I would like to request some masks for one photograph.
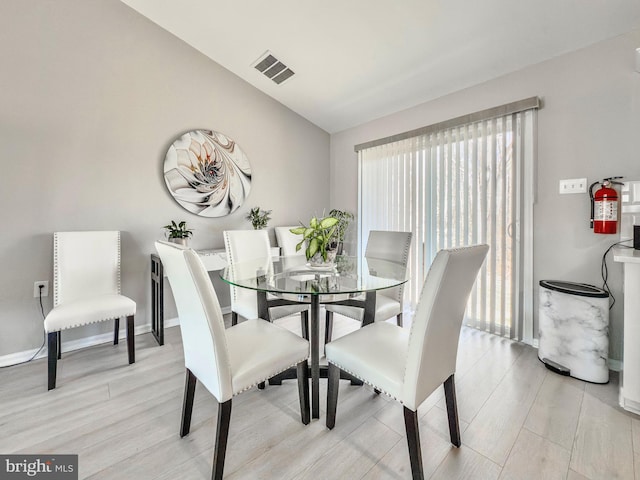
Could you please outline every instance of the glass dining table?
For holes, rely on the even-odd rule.
[[[237,287],[255,290],[257,294],[257,305],[259,318],[269,320],[269,307],[302,303],[310,304],[310,317],[309,340],[311,345],[310,360],[311,394],[311,408],[312,418],[319,418],[319,380],[321,376],[319,323],[320,305],[329,303],[356,306],[364,309],[362,325],[366,326],[374,321],[376,305],[376,292],[399,286],[407,281],[406,271],[404,267],[395,263],[378,259],[338,256],[334,264],[326,267],[311,267],[304,255],[261,258],[230,264],[220,272],[222,280]]]

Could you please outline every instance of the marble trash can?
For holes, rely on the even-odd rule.
[[[590,285],[561,281],[541,280],[539,292],[539,342],[538,357],[551,370],[593,383],[607,383],[609,379],[609,370],[607,365],[609,342],[608,330],[609,326],[609,294],[601,289]]]

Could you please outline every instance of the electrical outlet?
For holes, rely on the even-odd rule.
[[[587,193],[587,178],[580,178],[578,179],[570,179],[560,180],[559,185],[559,194],[568,194]]]
[[[44,297],[48,296],[49,290],[49,282],[47,281],[37,281],[35,282],[34,283],[34,290],[33,294],[34,298],[36,298],[40,297],[40,294]],[[40,289],[40,286],[42,286],[42,289]],[[40,290],[42,290],[42,293],[40,293]]]

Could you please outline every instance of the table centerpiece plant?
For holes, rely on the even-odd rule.
[[[333,264],[337,253],[338,237],[336,236],[339,219],[331,216],[320,218],[314,217],[310,219],[308,227],[301,222],[301,226],[290,229],[291,233],[298,235],[302,235],[302,240],[296,246],[296,252],[305,246],[305,255],[311,266],[324,266]]]
[[[192,230],[188,229],[185,221],[181,221],[177,224],[175,221],[171,221],[171,223],[163,227],[166,231],[168,241],[187,246],[188,240],[193,234]]]

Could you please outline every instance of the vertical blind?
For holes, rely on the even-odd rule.
[[[359,248],[363,251],[369,230],[396,230],[414,232],[409,264],[410,281],[405,289],[405,301],[413,309],[417,303],[427,271],[438,250],[487,242],[491,247],[469,300],[465,322],[474,327],[500,335],[521,340],[530,338],[533,332],[524,330],[532,324],[531,219],[532,215],[535,142],[536,108],[528,109],[468,122],[451,126],[443,124],[422,129],[419,134],[398,140],[358,149],[359,156]]]

